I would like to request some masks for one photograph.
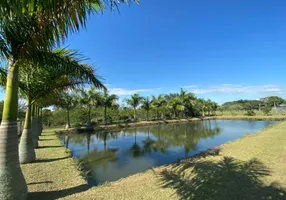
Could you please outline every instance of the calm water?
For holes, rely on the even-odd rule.
[[[249,121],[211,120],[205,121],[195,121],[187,124],[165,125],[132,129],[124,130],[116,132],[105,132],[90,134],[70,134],[69,136],[61,135],[60,137],[62,142],[68,149],[72,150],[73,157],[82,159],[90,171],[88,181],[91,184],[99,184],[108,181],[113,181],[140,172],[142,172],[152,167],[170,163],[183,158],[191,156],[207,149],[212,148],[240,137],[246,134],[252,134],[276,122],[272,121]]]

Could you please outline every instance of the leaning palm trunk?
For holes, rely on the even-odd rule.
[[[3,114],[0,129],[0,199],[11,200],[22,200],[26,199],[27,193],[27,186],[20,167],[18,149],[18,129],[17,125],[18,103],[18,78],[19,70],[17,66],[9,60],[9,68],[6,85],[6,94],[4,104]]]
[[[31,109],[30,100],[28,100],[28,104],[26,114],[25,123],[19,146],[19,153],[20,163],[29,163],[35,160],[35,153],[33,141],[33,137],[31,127]]]
[[[38,137],[37,124],[37,120],[35,114],[35,107],[33,104],[32,109],[32,114],[31,121],[32,129],[31,127],[32,132],[33,142],[35,148],[39,147],[38,146]]]

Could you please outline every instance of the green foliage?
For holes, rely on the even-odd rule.
[[[228,102],[225,103],[221,106],[223,110],[258,110],[260,105],[262,105],[262,102],[257,100],[240,100],[236,101]]]
[[[271,113],[272,107],[270,104],[267,104],[267,106],[266,104],[262,110],[265,115],[269,115],[270,111]]]
[[[118,96],[111,94],[110,95],[106,89],[103,92],[93,89],[93,92],[85,91],[85,93],[96,94],[93,98],[90,97],[94,95],[86,95],[78,92],[75,98],[80,100],[76,102],[85,102],[83,103],[79,103],[73,107],[68,107],[74,103],[69,103],[64,100],[60,106],[61,103],[57,104],[59,106],[52,112],[54,113],[53,118],[57,118],[59,120],[52,120],[53,126],[57,126],[65,124],[66,116],[64,115],[61,116],[58,112],[67,112],[63,109],[69,108],[70,112],[70,118],[71,124],[79,124],[83,125],[88,121],[90,116],[91,121],[99,124],[108,123],[129,122],[134,120],[135,117],[138,120],[151,120],[180,118],[184,118],[202,116],[211,116],[215,115],[218,108],[218,104],[210,100],[199,99],[193,94],[181,89],[180,93],[162,94],[158,96],[153,96],[151,100],[147,97],[142,97],[138,94],[133,95],[128,99],[125,100],[130,107],[119,106],[117,102]],[[62,96],[57,99],[61,101]]]
[[[256,115],[255,111],[251,110],[248,110],[245,115],[250,116],[255,116]]]

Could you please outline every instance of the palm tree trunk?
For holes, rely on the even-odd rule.
[[[149,110],[147,110],[147,121],[149,121]]]
[[[22,200],[26,199],[27,195],[27,188],[25,180],[21,170],[19,161],[18,142],[18,130],[17,122],[18,106],[18,78],[19,70],[15,63],[10,60],[8,62],[9,66],[6,85],[6,94],[5,98],[1,124],[0,129],[0,199],[11,200]]]
[[[36,116],[36,106],[34,105],[32,105],[32,113],[31,122],[32,128],[31,127],[32,131],[32,132],[34,147],[37,148],[38,146],[38,137],[37,124],[37,120],[35,114]]]
[[[91,120],[91,106],[89,104],[88,109],[88,123],[90,126]]]
[[[25,123],[22,135],[20,140],[19,149],[19,155],[20,163],[29,163],[35,160],[35,152],[33,142],[33,138],[31,128],[31,101],[32,100],[28,99],[28,103],[26,111]]]
[[[107,124],[107,106],[105,104],[104,109],[104,121],[106,127]]]
[[[136,109],[135,107],[133,113],[134,111],[134,119],[136,122]]]
[[[41,123],[40,119],[41,121],[40,116],[40,107],[37,107],[37,122],[38,132],[38,136],[41,136],[42,131],[41,128]]]
[[[67,120],[66,129],[72,128],[71,127],[70,122],[70,118],[69,109],[67,109]]]

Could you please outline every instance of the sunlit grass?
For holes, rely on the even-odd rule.
[[[286,128],[286,122],[281,122],[266,128],[257,134],[247,135],[242,138],[226,144],[219,147],[215,153],[204,153],[197,157],[185,160],[180,162],[146,171],[123,179],[96,187],[90,188],[85,185],[76,166],[74,161],[70,158],[65,158],[70,155],[65,152],[65,148],[59,147],[60,143],[56,136],[52,131],[45,131],[44,135],[41,137],[40,146],[45,146],[46,148],[37,149],[38,162],[22,166],[31,194],[29,199],[52,199],[56,198],[69,199],[157,199],[235,199],[285,199],[286,177],[285,162],[286,164],[286,136],[285,132]]]

